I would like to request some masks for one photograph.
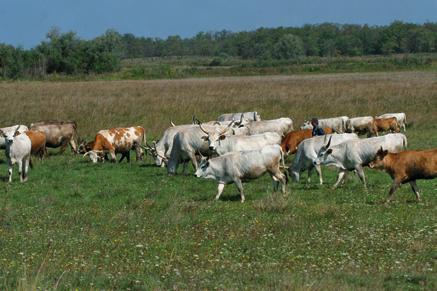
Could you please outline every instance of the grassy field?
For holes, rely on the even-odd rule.
[[[386,197],[391,180],[386,174],[366,169],[370,189],[366,193],[357,178],[351,175],[345,186],[337,190],[329,189],[335,179],[335,170],[324,169],[326,185],[318,186],[314,181],[288,184],[288,195],[273,193],[270,178],[266,176],[245,185],[247,202],[241,205],[235,186],[227,186],[220,202],[213,201],[216,188],[215,182],[188,176],[168,177],[165,169],[153,167],[150,161],[116,164],[107,163],[95,165],[73,154],[58,155],[52,150],[50,157],[42,162],[36,160],[27,183],[20,184],[15,171],[12,185],[0,180],[0,289],[184,289],[289,289],[308,290],[331,289],[436,289],[437,232],[437,180],[418,181],[424,200],[417,204],[408,186],[403,186],[396,194],[396,201],[389,205],[379,203]],[[341,115],[357,116],[401,111],[406,112],[409,124],[407,131],[410,148],[437,148],[437,74],[430,72],[402,72],[396,73],[345,74],[147,81],[51,82],[0,82],[0,124],[28,123],[43,119],[73,119],[78,121],[80,135],[90,139],[99,129],[117,126],[142,125],[148,130],[148,141],[159,136],[172,118],[177,124],[189,122],[193,113],[203,120],[214,119],[219,113],[246,110],[258,110],[265,119],[282,116],[293,117],[296,128],[305,118]],[[4,177],[7,173],[3,151],[0,155],[0,176]]]

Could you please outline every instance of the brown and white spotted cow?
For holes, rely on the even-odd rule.
[[[136,151],[136,161],[141,160],[143,156],[143,151],[141,147],[146,144],[146,137],[144,128],[140,126],[134,126],[136,127],[120,128],[113,128],[105,130],[100,130],[97,134],[93,142],[87,143],[85,147],[87,146],[91,149],[85,153],[84,157],[88,155],[93,163],[97,163],[105,155],[110,153],[112,163],[116,161],[116,153],[121,153],[122,155],[119,161],[120,162],[126,157],[127,161],[130,162],[130,150],[133,149]]]

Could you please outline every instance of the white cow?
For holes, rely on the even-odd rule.
[[[259,134],[267,132],[277,132],[280,136],[284,136],[288,133],[293,130],[293,123],[292,119],[288,118],[278,118],[278,119],[258,121],[254,121],[242,127],[234,129],[234,133],[237,135],[252,135]]]
[[[322,119],[318,119],[318,123],[321,128],[332,128],[333,131],[337,133],[344,133],[346,130],[346,123],[348,119],[349,121],[349,117],[345,116],[339,116],[341,117],[326,118]],[[312,129],[313,127],[310,121],[306,120],[300,128],[303,129]]]
[[[393,117],[397,119],[399,126],[401,126],[402,127],[404,132],[406,131],[406,126],[407,122],[406,115],[405,113],[387,113],[381,115],[377,117],[380,118],[388,118]]]
[[[28,131],[28,127],[24,125],[13,125],[15,126],[3,127],[5,128],[0,128],[0,130],[7,134],[7,133],[11,132],[14,133],[18,126],[18,131],[19,133],[23,133],[26,131]],[[5,139],[4,137],[0,135],[0,149],[4,149],[5,147]]]
[[[350,118],[346,123],[346,132],[362,134],[367,132],[368,136],[373,136],[378,135],[377,130],[374,123],[374,117],[370,116],[366,116],[362,117],[358,117]]]
[[[239,151],[255,150],[260,149],[267,145],[280,144],[282,139],[282,138],[279,134],[272,132],[268,132],[260,134],[245,136],[234,135],[228,136],[224,134],[220,135],[215,134],[215,132],[210,133],[205,131],[206,135],[204,138],[208,143],[209,149],[216,152],[218,155],[222,155],[228,153],[228,152]]]
[[[261,121],[261,118],[258,112],[244,112],[240,113],[229,113],[220,115],[216,120],[221,122],[226,121],[239,120],[242,118],[247,120],[251,122],[252,121]]]
[[[212,153],[206,141],[205,132],[212,133],[218,136],[223,135],[231,135],[234,133],[231,127],[234,122],[230,122],[227,127],[222,127],[206,125],[199,126],[199,125],[186,128],[176,133],[174,137],[169,159],[167,163],[167,170],[169,175],[175,175],[179,164],[183,162],[183,172],[186,173],[187,168],[187,164],[190,160],[196,170],[198,167],[198,163],[196,157],[198,154],[210,156]]]
[[[348,140],[358,139],[358,136],[355,134],[350,134],[346,133],[342,134],[334,134],[322,136],[318,136],[302,141],[299,145],[293,162],[289,169],[289,174],[294,177],[295,181],[299,182],[301,172],[308,170],[308,180],[309,182],[312,172],[313,168],[315,168],[318,175],[320,184],[323,184],[323,179],[321,169],[319,165],[314,165],[313,162],[321,148],[327,143],[328,139],[330,139],[332,145],[336,145]]]
[[[189,128],[197,127],[197,125],[175,125],[166,129],[163,134],[162,138],[157,142],[152,142],[152,145],[147,145],[146,150],[150,152],[152,156],[155,160],[155,164],[158,166],[165,167],[170,157],[170,154],[172,150],[173,143],[174,137],[177,133]]]
[[[258,178],[266,172],[269,172],[273,180],[274,187],[274,191],[277,191],[281,182],[282,186],[282,192],[286,194],[286,184],[287,180],[285,175],[280,170],[280,164],[283,163],[283,153],[279,145],[270,145],[259,150],[235,152],[231,152],[221,156],[207,160],[203,158],[195,174],[198,177],[214,179],[218,182],[218,192],[215,199],[218,200],[226,184],[235,183],[240,193],[241,199],[241,203],[245,201],[244,191],[242,181]]]
[[[334,166],[340,169],[336,182],[333,187],[336,188],[342,181],[348,171],[356,171],[365,188],[367,188],[363,167],[366,166],[373,161],[378,151],[381,147],[390,152],[398,152],[407,148],[407,139],[405,135],[397,133],[393,134],[388,134],[383,136],[364,139],[353,140],[349,140],[334,146],[331,144],[331,140],[319,150],[317,157],[314,160],[314,165],[321,165]]]
[[[31,141],[29,137],[24,133],[19,132],[19,125],[15,131],[4,132],[0,129],[0,134],[5,140],[5,151],[8,162],[8,166],[9,182],[12,182],[12,176],[13,166],[16,162],[18,165],[18,169],[20,176],[20,181],[23,182],[27,181],[28,177],[27,175],[29,167],[31,151]]]

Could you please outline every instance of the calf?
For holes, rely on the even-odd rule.
[[[25,133],[29,138],[31,141],[31,154],[36,155],[40,157],[40,159],[47,155],[46,144],[46,137],[44,133],[44,132],[32,130],[30,130],[25,132]]]
[[[420,201],[420,197],[419,190],[416,183],[416,179],[432,179],[437,177],[437,149],[417,151],[410,150],[397,153],[390,153],[381,147],[377,153],[375,158],[369,165],[370,168],[383,169],[392,177],[393,183],[390,189],[387,201],[388,202],[394,197],[394,193],[401,184],[410,183],[413,192],[415,193],[417,201]]]
[[[116,153],[121,153],[122,155],[119,161],[120,162],[126,157],[127,161],[130,162],[130,150],[135,148],[137,161],[142,159],[143,152],[141,146],[146,143],[145,129],[139,125],[135,127],[121,128],[114,128],[107,130],[100,130],[95,137],[94,142],[87,145],[91,146],[91,150],[85,153],[84,156],[89,155],[91,160],[95,163],[102,159],[100,155],[110,153],[112,163],[116,161]]]
[[[298,145],[303,141],[303,140],[314,137],[312,135],[312,129],[307,129],[303,130],[298,130],[292,131],[289,133],[282,139],[281,146],[282,149],[285,154],[292,154],[296,153]],[[330,134],[334,131],[330,128],[325,128],[323,129],[325,133],[326,134]]]
[[[13,126],[12,126],[1,128],[0,129],[3,133],[7,134],[10,132],[12,132],[14,134],[18,126],[18,131],[19,133],[23,133],[28,130],[28,127],[24,125],[15,125]],[[1,134],[0,137],[0,149],[5,149],[6,145],[6,143],[5,139]]]
[[[375,118],[374,121],[375,128],[377,132],[396,132],[396,133],[400,132],[400,128],[396,118],[394,117],[390,117],[388,118]]]
[[[18,165],[18,169],[20,176],[20,181],[23,182],[27,181],[28,177],[28,172],[30,160],[31,150],[31,141],[27,135],[19,132],[19,127],[17,127],[15,131],[10,131],[6,133],[0,130],[0,134],[5,140],[5,151],[8,162],[8,166],[9,182],[12,182],[12,176],[13,166],[16,162]]]
[[[263,148],[264,149],[249,151],[233,152],[208,160],[203,158],[195,174],[196,177],[215,179],[218,183],[218,192],[215,198],[218,201],[226,184],[235,183],[240,193],[241,199],[241,203],[245,201],[244,192],[242,182],[248,180],[258,178],[266,172],[270,174],[273,180],[274,190],[277,191],[281,182],[282,186],[282,192],[286,194],[286,176],[280,170],[280,163],[283,162],[283,154],[279,145],[270,145]]]

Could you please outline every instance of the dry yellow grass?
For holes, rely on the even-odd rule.
[[[0,82],[0,126],[21,123],[27,124],[36,121],[48,119],[74,120],[78,122],[80,135],[91,137],[100,129],[119,126],[138,125],[144,126],[152,136],[158,136],[169,124],[170,117],[177,124],[190,123],[192,114],[196,114],[201,120],[213,120],[221,113],[258,110],[264,119],[286,116],[293,118],[296,127],[305,119],[313,116],[326,117],[340,115],[359,116],[402,111],[407,113],[409,123],[421,123],[427,120],[433,123],[437,122],[437,73],[415,72],[403,72],[399,73],[373,73],[287,76],[222,78],[174,80],[138,81],[43,82]]]

